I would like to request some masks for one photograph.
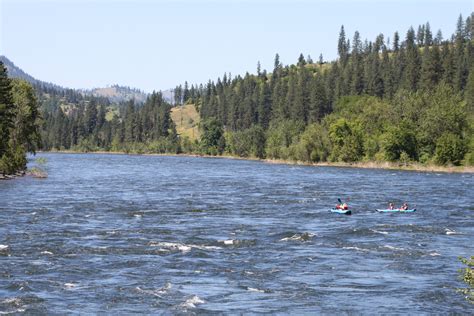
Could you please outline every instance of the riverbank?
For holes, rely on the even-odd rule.
[[[251,157],[241,157],[229,155],[214,156],[210,155],[194,154],[175,154],[167,153],[163,154],[155,153],[130,153],[114,151],[101,151],[87,152],[66,150],[68,151],[47,151],[47,153],[86,154],[101,154],[124,155],[162,156],[182,156],[189,157],[212,158],[232,159],[239,160],[260,161],[265,163],[295,165],[321,167],[337,167],[350,168],[373,169],[400,170],[408,171],[427,172],[460,173],[474,173],[474,166],[449,166],[425,165],[418,163],[409,163],[409,164],[390,162],[377,162],[373,161],[365,162],[354,162],[350,163],[338,162],[322,162],[316,163],[278,159],[262,159]]]
[[[0,174],[0,180],[10,180],[15,178],[24,176],[26,174],[25,171],[20,171],[13,174]]]

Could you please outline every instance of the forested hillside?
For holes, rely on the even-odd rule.
[[[444,38],[440,30],[433,34],[429,22],[402,34],[396,32],[390,40],[381,34],[372,41],[363,40],[357,30],[349,40],[342,25],[337,43],[339,58],[328,63],[321,54],[316,62],[301,54],[295,64],[284,66],[276,54],[271,72],[263,71],[258,63],[256,74],[233,77],[229,74],[203,85],[196,86],[185,83],[174,90],[174,104],[194,105],[200,116],[198,141],[177,133],[175,123],[181,132],[185,130],[185,123],[193,127],[197,119],[183,121],[182,115],[176,115],[181,121],[173,122],[170,113],[172,106],[163,97],[162,92],[152,92],[143,104],[131,101],[114,104],[107,98],[81,94],[76,90],[44,86],[37,86],[43,121],[41,128],[43,150],[118,151],[144,153],[191,153],[219,155],[224,153],[237,156],[317,162],[397,161],[405,163],[414,162],[445,165],[474,165],[474,68],[473,13],[465,19],[459,16],[455,34]]]
[[[428,22],[417,29],[409,28],[403,38],[397,31],[390,42],[381,34],[373,41],[362,40],[358,31],[348,40],[342,25],[338,42],[339,59],[329,63],[324,62],[321,55],[317,63],[301,55],[295,65],[283,66],[276,54],[273,71],[269,74],[258,67],[256,75],[247,74],[243,77],[230,78],[227,74],[213,82],[209,81],[204,87],[177,88],[175,95],[182,97],[182,101],[196,104],[203,120],[204,133],[200,149],[209,154],[228,152],[235,155],[286,159],[312,162],[331,161],[418,161],[423,163],[452,164],[474,164],[474,140],[472,136],[474,99],[474,55],[472,14],[465,20],[459,17],[455,34],[445,39],[440,30],[434,35]],[[205,129],[209,126],[220,131],[209,136]]]

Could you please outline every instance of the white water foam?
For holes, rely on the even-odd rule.
[[[8,245],[4,245],[0,244],[0,251],[4,251],[9,250],[9,246]]]
[[[440,256],[442,255],[436,252],[433,252],[428,255],[433,256]]]
[[[317,235],[313,233],[304,233],[302,234],[294,234],[294,235],[290,237],[286,237],[279,240],[282,241],[291,241],[289,240],[296,241],[307,241],[311,238]]]
[[[238,240],[234,240],[230,239],[231,240],[220,240],[217,242],[223,243],[225,245],[230,245],[237,244],[238,242]]]
[[[172,251],[179,251],[185,253],[191,251],[193,247],[194,248],[202,250],[212,250],[221,249],[220,247],[214,246],[206,246],[190,244],[189,245],[185,244],[168,242],[150,242],[149,245],[153,247],[161,247],[160,251],[165,251],[163,252]]]
[[[138,292],[154,296],[160,297],[160,298],[165,294],[172,288],[172,284],[168,282],[163,286],[163,287],[157,290],[149,290],[141,289],[140,287],[136,287],[136,289]]]
[[[42,251],[41,254],[48,255],[53,255],[53,253],[49,251]]]
[[[404,248],[392,246],[390,245],[383,245],[382,248],[384,248],[392,250],[399,250],[397,251],[405,250]]]
[[[22,313],[26,311],[25,309],[20,309],[22,308],[12,311],[6,312],[0,311],[0,315],[8,315],[13,314]]]
[[[460,233],[455,231],[447,228],[444,230],[446,231],[446,235],[453,235],[462,234]]]
[[[247,290],[252,292],[265,293],[265,290],[263,290],[255,288],[247,287]]]
[[[185,302],[180,305],[182,307],[187,309],[188,308],[196,308],[196,305],[202,304],[206,302],[197,296],[195,295],[193,296],[185,301]]]
[[[64,287],[68,289],[72,289],[78,286],[76,285],[78,284],[70,283],[66,283],[65,282]]]
[[[369,230],[375,233],[386,235],[388,235],[388,232],[382,231],[378,231],[374,229],[371,229]]]
[[[369,250],[367,249],[363,249],[358,247],[352,246],[348,246],[350,247],[343,247],[343,249],[354,250],[358,251],[369,252]]]

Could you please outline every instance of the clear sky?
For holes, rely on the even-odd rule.
[[[374,40],[377,34],[382,33],[387,37],[393,37],[393,33],[398,30],[403,37],[410,26],[415,27],[429,21],[434,34],[440,28],[446,38],[454,32],[459,13],[465,18],[474,10],[472,0],[402,0],[398,1],[376,0],[355,1],[265,0],[194,0],[163,1],[138,0],[0,0],[0,54],[5,55],[25,71],[39,79],[72,88],[86,88],[101,87],[115,83],[139,88],[148,92],[172,88],[186,80],[190,83],[203,83],[229,72],[235,75],[256,72],[257,61],[261,62],[262,68],[271,71],[275,54],[279,53],[281,62],[285,64],[295,63],[300,53],[311,56],[316,61],[321,52],[326,60],[331,60],[337,57],[337,40],[341,24],[345,26],[347,36],[350,40],[357,29],[363,38]]]

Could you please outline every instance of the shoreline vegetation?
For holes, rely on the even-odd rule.
[[[88,152],[69,150],[40,151],[37,153],[52,153],[75,154],[99,154],[122,155],[151,156],[189,157],[204,158],[232,159],[236,160],[257,161],[270,164],[279,164],[305,166],[322,167],[337,167],[348,168],[371,169],[396,170],[406,171],[427,172],[458,173],[474,173],[474,166],[450,166],[428,165],[424,165],[420,163],[380,162],[373,161],[361,162],[323,162],[315,163],[291,160],[277,159],[262,159],[254,157],[243,157],[224,154],[219,156],[202,154],[180,153],[181,154],[167,153],[138,153],[119,151],[92,151]]]

